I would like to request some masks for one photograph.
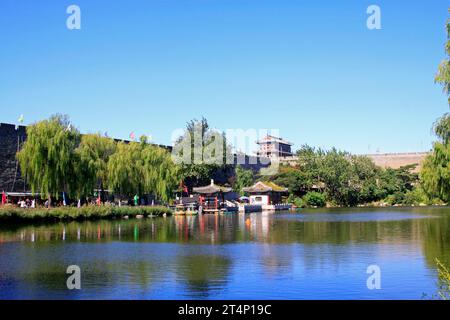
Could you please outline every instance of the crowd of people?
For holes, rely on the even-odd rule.
[[[24,199],[20,199],[17,203],[17,205],[21,208],[35,208],[36,206],[36,201],[35,199],[31,199],[31,200],[28,198]]]
[[[142,206],[159,204],[154,201],[147,198],[136,195],[134,197],[126,199],[119,199],[109,195],[102,198],[98,195],[94,197],[74,200],[66,198],[64,194],[60,199],[52,199],[51,205],[52,207],[67,206],[73,206],[80,207],[84,205],[97,206],[105,205],[108,206],[119,206],[123,205],[132,206],[137,206],[142,205]],[[2,206],[7,205],[16,206],[20,208],[33,208],[42,207],[49,208],[49,200],[42,200],[38,197],[27,197],[25,196],[17,198],[17,196],[12,196],[3,191],[2,194]]]

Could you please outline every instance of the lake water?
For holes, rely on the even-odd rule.
[[[422,299],[425,293],[430,297],[437,292],[437,276],[435,258],[450,266],[450,208],[429,207],[386,209],[326,209],[304,210],[297,213],[274,213],[234,214],[62,223],[34,225],[0,225],[0,299],[413,299]],[[78,265],[81,270],[81,290],[68,290],[66,284],[68,265]],[[369,265],[378,265],[381,272],[381,288],[369,290],[366,283],[369,276],[366,272]]]

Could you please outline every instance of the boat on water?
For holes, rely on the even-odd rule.
[[[187,206],[182,204],[178,204],[175,208],[173,215],[196,215],[199,213],[197,209],[196,209],[194,205],[189,205]]]

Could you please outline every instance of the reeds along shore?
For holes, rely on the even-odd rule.
[[[127,206],[120,207],[114,206],[84,206],[79,208],[73,207],[38,208],[34,209],[28,208],[26,209],[7,206],[0,208],[0,221],[44,221],[67,220],[84,220],[107,219],[121,218],[128,217],[132,218],[138,216],[153,216],[172,215],[172,209],[162,206],[135,206],[137,207]]]

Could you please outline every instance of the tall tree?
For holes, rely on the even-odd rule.
[[[433,124],[433,129],[438,139],[433,145],[433,150],[431,154],[426,157],[420,175],[422,184],[425,191],[430,196],[437,197],[446,202],[450,201],[450,114],[446,113]],[[447,34],[447,40],[445,48],[447,56],[439,66],[435,81],[443,86],[443,91],[449,98],[450,105],[450,19],[448,19],[446,24]]]
[[[227,161],[231,156],[231,148],[228,144],[224,133],[221,133],[216,130],[211,129],[206,119],[202,118],[201,120],[194,119],[188,122],[184,134],[177,139],[174,146],[174,151],[180,170],[182,178],[187,186],[196,185],[209,182],[209,180],[214,174],[220,170],[224,170],[227,166]]]
[[[449,105],[450,103],[450,48],[450,19],[447,19],[446,25],[447,37],[447,41],[445,46],[445,50],[447,57],[440,63],[438,67],[438,71],[435,77],[435,81],[443,86],[443,90],[446,95],[449,96]],[[449,11],[450,13],[450,8]]]
[[[83,196],[92,194],[95,188],[103,190],[107,183],[108,172],[107,167],[110,156],[114,154],[116,150],[116,142],[112,139],[107,137],[103,137],[99,134],[87,134],[82,136],[80,144],[76,150],[79,159],[78,174],[84,176],[83,182],[78,189],[79,196]]]
[[[128,143],[120,142],[117,145],[117,150],[110,158],[108,165],[108,177],[109,187],[114,191],[118,193],[130,196],[137,194],[141,195],[147,193],[151,193],[166,201],[170,199],[173,191],[179,182],[178,169],[173,162],[170,154],[165,150],[159,147],[148,144],[145,138],[141,136],[141,141]]]
[[[176,188],[180,180],[179,173],[179,167],[175,165],[169,152],[162,148],[148,144],[145,138],[141,138],[141,143],[142,147],[141,152],[142,167],[143,189],[145,193],[153,193],[164,201],[168,201],[173,196],[173,192]]]
[[[68,117],[61,115],[54,115],[49,119],[38,122],[27,127],[27,139],[22,148],[17,155],[21,168],[31,188],[33,193],[39,192],[42,198],[48,197],[50,205],[52,196],[58,198],[60,192],[66,192],[70,195],[75,194],[77,182],[76,169],[77,158],[74,152],[80,141],[80,133],[71,125]]]

